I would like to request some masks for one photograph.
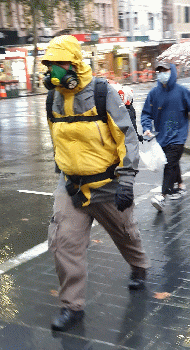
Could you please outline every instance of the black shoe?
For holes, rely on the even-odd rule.
[[[146,273],[146,269],[139,267],[134,267],[133,265],[132,269],[132,273],[131,273],[128,286],[130,290],[140,290],[145,288]]]
[[[51,329],[55,331],[61,331],[63,332],[67,330],[71,327],[73,326],[82,319],[84,315],[84,311],[83,310],[79,311],[74,311],[70,309],[62,308],[61,311],[60,315],[55,318],[51,324]]]

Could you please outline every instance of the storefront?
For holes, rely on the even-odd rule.
[[[0,54],[0,80],[1,84],[5,89],[7,97],[14,97],[16,92],[23,90],[31,90],[31,86],[29,77],[28,72],[26,59],[27,57],[27,50],[23,48],[18,47],[14,48],[9,48],[5,49],[5,54]]]
[[[116,37],[104,37],[99,39],[99,43],[96,45],[97,51],[98,71],[100,74],[105,73],[110,73],[110,78],[115,75],[117,76],[121,76],[123,68],[123,63],[126,67],[127,62],[123,62],[122,55],[120,57],[118,54],[118,50],[123,48],[127,50],[128,42],[127,44],[126,37],[118,37],[114,36]]]
[[[127,40],[127,37],[123,36],[116,36],[114,37],[105,37],[99,38],[98,44],[90,45],[89,42],[88,48],[83,45],[85,55],[89,58],[94,74],[103,76],[107,78],[113,78],[120,82],[123,78],[127,82],[143,82],[155,79],[155,72],[154,70],[156,57],[167,47],[168,47],[172,44],[168,42],[148,41],[148,37],[135,37],[136,41],[131,42]]]
[[[27,55],[27,50],[23,48],[9,48],[5,50],[5,54],[4,55],[0,55],[0,59],[1,67],[3,68],[1,74],[1,78],[2,80],[2,75],[5,81],[9,81],[10,80],[15,79],[19,81],[19,88],[22,89],[28,88],[26,89],[30,90],[30,85],[29,81],[28,72],[26,61]]]
[[[112,44],[112,48],[107,46],[110,44],[104,44],[104,47],[101,47],[101,45],[97,45],[98,53],[99,55],[101,51],[101,53],[104,57],[102,64],[105,70],[113,73],[111,74],[117,81],[134,82],[143,82],[148,81],[154,79],[154,68],[155,60],[158,55],[159,51],[159,42],[146,42],[148,43],[140,42],[121,42],[116,44]]]
[[[155,79],[155,62],[157,55],[158,57],[159,49],[159,43],[153,42],[149,42],[140,47],[138,47],[137,56],[137,67],[139,82],[145,82],[150,80]]]

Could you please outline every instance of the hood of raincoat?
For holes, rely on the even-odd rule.
[[[171,75],[168,83],[164,85],[158,81],[158,85],[151,90],[148,95],[143,108],[141,116],[141,124],[143,128],[143,133],[147,130],[152,130],[152,121],[154,122],[154,126],[155,130],[158,134],[156,138],[159,144],[164,147],[170,144],[185,144],[187,138],[188,132],[188,111],[190,111],[190,91],[186,88],[176,82],[177,78],[177,72],[176,68],[174,64],[170,64],[171,71]]]
[[[48,66],[48,62],[54,61],[71,62],[75,69],[79,82],[78,86],[74,89],[76,93],[77,92],[84,88],[92,79],[92,72],[91,67],[84,62],[82,56],[81,45],[75,37],[71,35],[63,35],[54,38],[50,41],[45,54],[42,58],[42,64]],[[68,92],[68,89],[62,88],[63,87],[57,89],[62,89]]]
[[[159,81],[157,81],[158,88],[161,90],[172,90],[174,87],[176,83],[177,79],[177,73],[176,66],[174,64],[170,64],[171,74],[169,79],[167,83],[164,85]]]

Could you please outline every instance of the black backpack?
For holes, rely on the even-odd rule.
[[[102,78],[96,78],[95,89],[94,93],[95,103],[97,110],[99,116],[101,117],[106,116],[106,103],[107,87],[108,81]],[[134,128],[137,134],[138,138],[141,136],[138,134],[136,122],[136,113],[134,108],[132,104],[128,105],[130,106],[126,105],[126,107],[127,109]],[[142,141],[141,139],[138,140]]]
[[[99,116],[102,117],[107,115],[106,108],[106,104],[107,88],[107,84],[108,84],[107,80],[103,79],[104,78],[97,77],[95,81],[95,88],[94,93],[95,105]]]
[[[106,102],[107,88],[107,84],[108,84],[107,80],[98,77],[98,78],[95,79],[95,89],[94,93],[95,105],[99,116],[102,117],[106,116]],[[54,93],[55,90],[54,89],[48,91],[46,102],[46,106],[47,118],[51,121],[53,122],[54,118],[52,112],[52,107],[53,103]]]
[[[95,80],[95,88],[94,93],[95,105],[99,116],[103,119],[105,119],[107,115],[106,108],[106,103],[107,89],[108,81],[105,79],[100,77],[96,77]],[[54,94],[54,88],[53,90],[49,90],[48,93],[46,101],[46,105],[47,117],[48,118],[53,122],[55,118],[54,118],[52,113],[52,109]],[[142,142],[142,136],[138,134],[136,122],[136,113],[134,108],[132,104],[130,106],[126,106],[126,107],[128,111],[134,128],[140,141]]]

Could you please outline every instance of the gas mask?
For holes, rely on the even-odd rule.
[[[49,90],[53,89],[56,86],[60,86],[70,90],[74,89],[78,84],[78,80],[77,75],[72,69],[72,65],[71,64],[68,70],[56,65],[52,65],[51,67],[45,75],[44,79],[43,80],[44,86]]]
[[[169,72],[161,72],[157,73],[157,78],[162,84],[166,84],[169,80],[171,75],[171,71],[167,71]]]

